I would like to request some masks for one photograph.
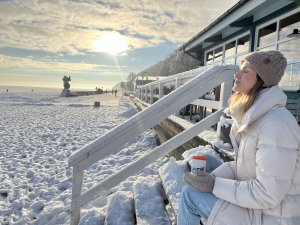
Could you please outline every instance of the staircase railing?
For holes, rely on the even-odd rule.
[[[224,108],[231,93],[233,75],[237,69],[237,66],[228,65],[226,66],[215,66],[208,69],[180,87],[126,121],[72,154],[69,158],[68,165],[73,167],[73,178],[70,225],[78,224],[80,219],[80,208],[84,205],[93,200],[105,190],[108,190],[138,171],[179,146],[191,139],[204,130],[209,128],[218,122]],[[192,127],[182,132],[166,142],[152,150],[151,152],[132,163],[117,173],[112,175],[90,189],[81,194],[84,170],[107,155],[115,153],[126,143],[145,131],[152,127],[191,102],[202,96],[220,84],[221,84],[221,95],[219,103],[219,110],[199,122]]]

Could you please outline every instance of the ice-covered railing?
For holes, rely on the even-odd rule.
[[[138,113],[126,121],[72,154],[69,158],[68,165],[73,167],[73,180],[71,210],[71,225],[78,224],[80,219],[80,208],[97,197],[102,191],[110,189],[133,174],[137,172],[169,152],[188,141],[201,132],[217,123],[219,120],[223,110],[231,93],[233,75],[238,68],[232,65],[214,66],[204,71],[180,87],[151,105],[144,110]],[[84,170],[107,155],[115,153],[120,150],[123,145],[148,129],[153,127],[166,118],[183,107],[202,96],[221,84],[221,92],[219,104],[219,110],[197,123],[192,127],[182,132],[154,149],[148,154],[141,157],[136,161],[130,164],[115,174],[105,179],[98,184],[81,194]]]

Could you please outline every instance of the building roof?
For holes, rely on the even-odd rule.
[[[180,49],[184,49],[185,47],[186,46],[191,43],[204,33],[211,29],[212,28],[226,17],[236,10],[242,6],[247,2],[251,0],[241,0],[233,6],[223,14],[219,17],[213,22],[197,34],[188,41],[181,46]]]
[[[241,0],[233,6],[217,19],[181,46],[178,50],[183,50],[186,52],[192,53],[201,52],[202,49],[221,42],[238,32],[245,31],[245,28],[262,22],[266,18],[276,17],[285,11],[297,7],[297,1],[300,1],[300,0]]]

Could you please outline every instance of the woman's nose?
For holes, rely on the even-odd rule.
[[[236,80],[239,76],[240,78],[240,71],[238,71],[234,76],[234,77]]]

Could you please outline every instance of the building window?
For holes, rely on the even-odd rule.
[[[236,41],[233,41],[225,45],[225,58],[227,58],[231,56],[234,56],[236,52],[235,51]]]
[[[286,18],[281,20],[279,23],[279,40],[287,39],[287,35],[291,33],[292,33],[293,29],[299,29],[300,27],[300,12],[297,13]]]
[[[273,45],[271,46],[270,46],[258,49],[261,51],[267,51],[272,50],[276,50],[275,46],[277,45]]]
[[[285,90],[291,90],[298,91],[300,88],[300,47],[299,49],[300,43],[300,38],[296,39],[278,44],[278,50],[284,54],[284,55],[288,60],[288,65],[285,71],[285,74],[279,84],[280,87]]]
[[[285,74],[282,78],[279,84],[280,87],[285,90],[291,90],[298,91],[300,88],[300,38],[292,38],[286,37],[295,29],[300,29],[300,13],[298,9],[296,12],[290,13],[287,15],[282,16],[272,23],[268,25],[263,25],[258,27],[257,48],[256,50],[262,51],[269,50],[278,50],[284,54],[288,61],[287,67],[285,71]]]
[[[244,52],[248,53],[250,49],[250,44],[249,42],[250,38],[250,34],[247,35],[241,38],[237,39],[237,54],[246,53]]]
[[[206,65],[217,64],[229,64],[233,65],[237,64],[239,65],[240,64],[236,62],[237,57],[241,57],[248,53],[250,49],[250,34],[244,34],[238,37],[237,37],[233,40],[231,40],[223,45],[216,48],[207,52],[206,53]]]
[[[206,58],[206,65],[211,65],[213,62],[213,51],[209,51],[208,53],[207,51]]]
[[[244,55],[240,55],[242,56],[238,56],[236,59],[236,65],[240,66],[241,64],[241,60],[243,59]]]
[[[214,64],[222,64],[223,48],[223,46],[219,47],[214,50]]]
[[[275,43],[276,39],[276,23],[272,23],[272,24],[266,26],[260,29],[259,28],[258,37],[258,42],[257,47],[261,48],[262,47],[269,46]]]
[[[292,91],[298,91],[300,88],[300,59],[299,61],[291,62],[288,64],[284,75],[279,83],[279,85],[282,89]]]
[[[235,58],[233,57],[231,58],[229,58],[224,60],[224,64],[230,65],[228,64],[235,65]]]
[[[291,41],[285,42],[278,44],[278,50],[283,53],[286,58],[290,60],[300,59],[300,47],[299,49],[300,43],[300,38],[292,40]]]

